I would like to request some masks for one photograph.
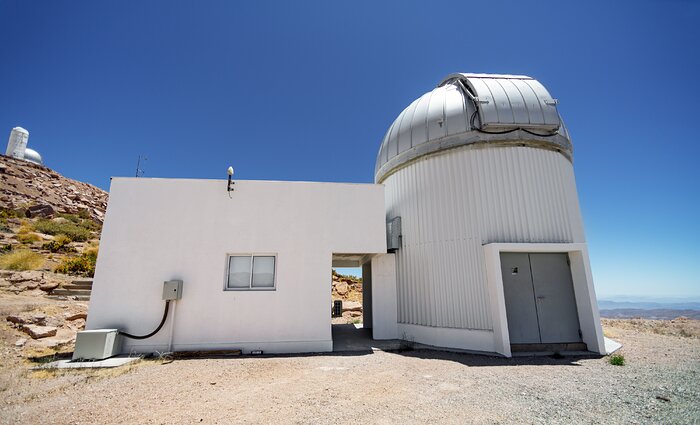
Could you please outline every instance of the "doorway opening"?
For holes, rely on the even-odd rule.
[[[567,253],[546,253],[502,252],[500,255],[508,330],[512,351],[575,351],[588,349],[582,339],[569,258]]]
[[[371,348],[372,335],[371,292],[371,256],[363,254],[333,254],[331,276],[331,297],[330,302],[331,318],[331,327],[334,351],[363,351]]]

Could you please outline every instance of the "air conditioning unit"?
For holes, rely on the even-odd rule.
[[[72,358],[73,361],[80,360],[90,361],[101,360],[120,354],[121,344],[121,338],[118,333],[118,329],[99,329],[97,330],[87,330],[78,332],[76,337],[75,348]]]
[[[400,248],[401,244],[401,217],[396,217],[387,222],[387,252],[395,252]]]

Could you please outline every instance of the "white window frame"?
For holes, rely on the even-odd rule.
[[[278,262],[276,253],[228,253],[226,256],[225,266],[224,291],[276,291],[277,285],[277,268]],[[250,257],[250,275],[249,286],[246,288],[233,288],[229,287],[230,261],[231,257]],[[252,287],[254,257],[274,257],[273,287]]]

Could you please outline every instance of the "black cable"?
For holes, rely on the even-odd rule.
[[[146,335],[139,336],[133,335],[123,331],[118,331],[118,333],[128,338],[138,340],[150,338],[161,330],[166,321],[169,309],[169,304],[170,300],[166,300],[165,308],[162,320],[156,329],[150,333]]]

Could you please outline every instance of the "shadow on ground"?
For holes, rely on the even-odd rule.
[[[581,366],[579,360],[599,358],[603,357],[595,353],[574,355],[538,355],[507,358],[489,353],[478,353],[458,351],[448,351],[400,340],[373,340],[371,330],[349,324],[341,325],[332,325],[333,352],[327,353],[270,354],[229,356],[213,355],[199,355],[195,358],[182,357],[174,361],[186,360],[190,361],[228,358],[232,359],[249,358],[293,358],[317,356],[330,356],[339,357],[372,355],[375,349],[408,357],[423,359],[451,361],[470,367],[511,366],[536,365]],[[43,363],[50,359],[46,358],[32,358],[32,362]],[[64,358],[69,357],[71,353],[62,353],[60,357]],[[174,359],[166,357],[171,363]],[[51,356],[52,361],[58,356]]]

